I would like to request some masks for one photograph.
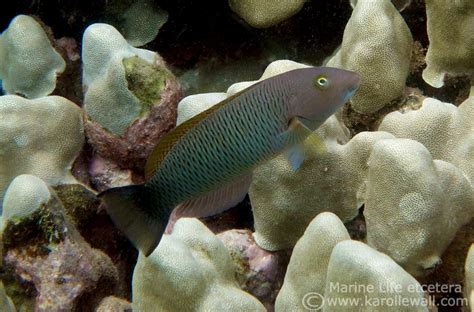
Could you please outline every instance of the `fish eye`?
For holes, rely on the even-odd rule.
[[[329,86],[329,82],[328,78],[323,75],[321,76],[316,77],[315,82],[315,86],[321,89],[325,89]]]

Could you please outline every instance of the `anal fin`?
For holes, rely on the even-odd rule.
[[[213,191],[204,194],[199,197],[188,200],[178,205],[172,213],[174,218],[187,217],[205,217],[214,215],[222,212],[235,206],[242,201],[247,193],[252,180],[252,174],[250,173],[234,180]]]
[[[131,242],[147,256],[152,253],[159,243],[166,227],[168,220],[168,214],[159,217],[155,217],[156,212],[151,211],[156,208],[150,194],[143,185],[133,185],[129,186],[112,188],[97,195],[106,205],[107,211],[114,223],[128,238]]]

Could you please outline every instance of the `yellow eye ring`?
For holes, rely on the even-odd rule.
[[[315,80],[315,84],[318,88],[323,89],[324,89],[328,88],[329,84],[329,80],[324,76],[318,76]]]

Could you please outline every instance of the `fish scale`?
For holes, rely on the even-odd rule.
[[[301,142],[310,135],[312,144],[320,144],[311,133],[350,98],[360,84],[360,76],[353,72],[327,67],[308,67],[287,72],[259,82],[232,96],[188,120],[166,135],[157,145],[149,157],[145,170],[147,181],[143,184],[109,189],[99,195],[113,221],[146,256],[152,252],[165,232],[170,217],[177,218],[184,216],[202,217],[216,214],[236,205],[244,198],[251,181],[251,173],[256,166],[286,150],[290,162],[296,171],[306,155]]]
[[[175,153],[170,151],[169,157],[165,158],[161,166],[150,181],[153,185],[164,191],[159,200],[162,207],[172,207],[191,197],[208,191],[221,182],[237,176],[244,170],[249,170],[269,156],[274,154],[275,146],[283,144],[278,135],[286,129],[287,123],[287,114],[285,114],[285,99],[289,97],[283,94],[282,89],[267,88],[267,92],[253,92],[244,97],[237,98],[189,131],[173,148],[181,152]],[[246,137],[242,135],[246,129],[252,136]],[[216,142],[215,137],[222,140],[220,144],[208,144]],[[185,161],[192,155],[193,162]]]

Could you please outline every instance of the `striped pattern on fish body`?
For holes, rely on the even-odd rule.
[[[216,214],[237,204],[247,192],[253,168],[287,149],[290,162],[296,170],[304,158],[299,144],[350,98],[360,84],[360,76],[356,73],[340,69],[320,67],[310,67],[286,72],[258,83],[231,97],[185,122],[166,135],[155,148],[148,160],[146,171],[147,183],[109,189],[99,195],[113,221],[142,252],[147,256],[155,249],[166,229],[170,216],[202,216]],[[315,145],[317,140],[311,140]]]
[[[256,165],[277,155],[286,145],[285,139],[280,134],[287,130],[289,115],[289,101],[292,95],[288,85],[283,82],[277,83],[269,83],[265,80],[259,88],[255,88],[234,97],[204,119],[191,129],[173,145],[147,184],[154,189],[160,190],[159,206],[163,209],[172,209],[178,204],[185,200],[210,191],[224,182],[231,180],[253,169]]]

